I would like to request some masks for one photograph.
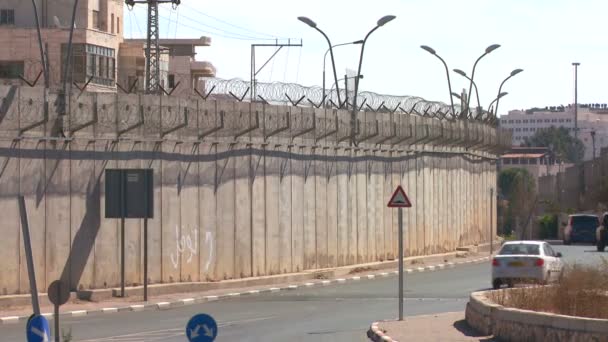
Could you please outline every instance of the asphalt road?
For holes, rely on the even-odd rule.
[[[198,313],[208,313],[218,321],[219,327],[218,341],[366,341],[365,333],[372,321],[395,318],[397,314],[397,276],[321,287],[308,288],[242,297],[161,311],[127,312],[66,319],[61,322],[63,328],[72,330],[73,341],[185,341],[185,326],[189,318]],[[490,267],[489,263],[459,266],[451,269],[406,275],[405,315],[417,315],[464,310],[469,294],[473,291],[490,288]],[[596,253],[594,246],[553,246],[562,253],[567,264],[580,263],[601,263],[601,255],[608,257],[608,253]],[[0,341],[24,341],[25,324],[0,325]]]

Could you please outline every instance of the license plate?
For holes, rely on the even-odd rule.
[[[508,265],[508,266],[515,267],[520,267],[524,266],[523,262],[517,261],[513,262],[509,262]]]

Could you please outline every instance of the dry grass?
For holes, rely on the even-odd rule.
[[[490,295],[490,299],[503,306],[529,310],[548,312],[565,315],[595,318],[608,319],[608,260],[603,258],[603,264],[598,267],[576,265],[566,268],[562,279],[559,284],[552,286],[535,286],[524,288],[512,289],[508,291],[493,291]]]

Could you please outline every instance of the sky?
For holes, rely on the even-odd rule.
[[[439,59],[421,49],[420,45],[430,45],[446,62],[450,70],[452,91],[459,93],[470,83],[451,69],[462,69],[470,76],[474,62],[490,44],[501,44],[500,48],[481,59],[475,71],[475,81],[478,85],[481,104],[485,109],[496,98],[500,84],[514,68],[522,68],[523,72],[507,81],[501,90],[510,93],[500,100],[499,115],[513,109],[565,105],[574,102],[574,62],[581,63],[578,70],[578,103],[607,103],[608,45],[605,41],[607,33],[608,0],[443,0],[308,0],[304,1],[272,0],[227,0],[217,1],[183,0],[175,11],[170,4],[160,5],[160,38],[212,37],[211,46],[197,49],[197,59],[213,62],[217,69],[217,77],[226,79],[237,78],[249,80],[250,70],[251,44],[284,42],[303,43],[302,47],[283,48],[257,77],[259,82],[288,82],[310,86],[322,84],[323,56],[329,45],[320,33],[297,20],[298,15],[309,17],[327,34],[333,45],[362,39],[375,26],[378,19],[386,15],[395,15],[396,19],[375,31],[367,41],[364,52],[360,90],[393,95],[410,95],[447,103],[450,99],[445,69]],[[125,38],[139,38],[145,36],[147,11],[143,5],[137,5],[132,11],[125,10]],[[336,69],[340,79],[347,69],[357,70],[361,45],[347,45],[335,48]],[[256,48],[258,68],[275,50],[271,48]],[[329,56],[326,65],[328,81],[332,73]]]

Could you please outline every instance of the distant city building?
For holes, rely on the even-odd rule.
[[[131,81],[138,80],[136,89],[144,89],[145,71],[145,40],[123,40],[124,0],[80,0],[78,4],[73,39],[72,81],[83,84],[90,80],[87,91],[117,92],[117,82],[124,88]],[[33,82],[42,70],[42,66],[33,7],[31,1],[15,0],[1,0],[0,5],[0,50],[0,84],[24,84],[20,77]],[[50,87],[57,88],[62,84],[63,72],[63,62],[66,57],[74,0],[37,0],[42,39],[48,54]],[[209,46],[212,40],[206,36],[198,39],[173,39],[160,41],[165,53],[161,58],[161,78],[163,87],[170,89],[180,81],[180,87],[193,88],[201,77],[215,77],[215,69],[210,62],[195,61],[195,48],[201,46]],[[41,76],[36,86],[43,86],[43,80]]]
[[[537,188],[539,176],[554,175],[565,170],[565,168],[570,166],[573,164],[566,164],[556,158],[548,148],[544,147],[513,147],[511,150],[501,156],[499,166],[500,170],[504,170],[512,168],[521,168],[525,169],[534,177]]]
[[[512,132],[512,142],[513,146],[519,146],[526,141],[524,140],[533,136],[540,130],[552,127],[565,127],[574,137],[575,120],[574,109],[573,105],[541,109],[517,110],[508,111],[509,113],[500,117],[500,126]],[[602,147],[608,147],[608,106],[605,104],[592,104],[590,105],[579,105],[578,110],[578,137],[583,143],[585,147],[584,160],[590,160],[593,156],[593,141],[595,136],[596,157]]]
[[[198,39],[160,39],[159,43],[161,47],[160,70],[161,68],[160,84],[165,90],[176,89],[176,91],[198,89],[202,91],[202,79],[208,77],[215,77],[217,69],[209,62],[196,60],[196,47],[203,47],[210,46],[211,39],[204,36]],[[119,59],[121,63],[119,69],[119,83],[124,87],[129,87],[137,81],[136,89],[143,90],[145,81],[145,57],[146,39],[126,39],[120,47]]]

